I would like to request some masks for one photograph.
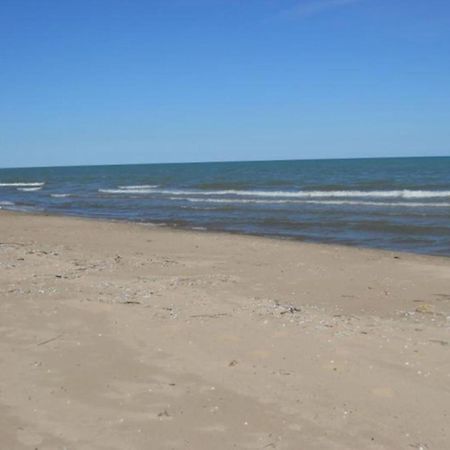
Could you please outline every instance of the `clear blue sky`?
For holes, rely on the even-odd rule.
[[[444,0],[202,0],[0,0],[0,167],[17,166],[154,162],[392,156],[450,154],[450,1]]]

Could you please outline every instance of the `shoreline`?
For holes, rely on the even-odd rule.
[[[207,232],[90,218],[1,211],[0,223],[0,441],[7,449],[128,449],[132,450],[192,448],[198,450],[241,448],[380,450],[417,448],[445,450],[448,446],[449,389],[450,259],[444,257],[217,232]]]
[[[179,226],[174,223],[140,222],[127,219],[123,219],[105,218],[77,215],[51,213],[46,211],[38,212],[36,211],[32,212],[8,210],[0,207],[0,215],[5,214],[45,217],[65,218],[98,222],[146,226],[150,228],[163,229],[176,232],[199,233],[203,233],[215,235],[219,235],[266,239],[275,241],[296,243],[300,245],[325,246],[336,247],[346,249],[352,249],[364,251],[371,251],[389,254],[399,254],[404,256],[413,257],[413,256],[437,258],[450,260],[450,254],[446,255],[420,252],[413,252],[406,250],[398,250],[351,244],[327,242],[311,240],[304,240],[294,237],[277,235],[244,233],[239,231],[215,230],[198,227]]]

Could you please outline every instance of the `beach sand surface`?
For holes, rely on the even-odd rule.
[[[238,235],[176,230],[147,225],[0,212],[0,450],[30,449],[47,450],[222,449],[340,449],[445,450],[450,448],[450,259]]]

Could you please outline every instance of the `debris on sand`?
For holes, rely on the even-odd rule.
[[[417,313],[428,314],[433,314],[433,306],[429,304],[424,303],[424,304],[419,305],[415,310]]]
[[[281,304],[277,301],[275,301],[275,303],[274,307],[280,310],[280,315],[283,315],[288,313],[293,314],[297,312],[301,312],[301,308],[295,306],[290,304],[286,304],[286,305]]]
[[[38,343],[35,345],[40,346],[45,345],[58,339],[64,335],[62,334],[59,335],[54,337]]]
[[[162,420],[167,419],[171,417],[167,410],[165,408],[165,410],[161,412],[157,415],[160,420]]]

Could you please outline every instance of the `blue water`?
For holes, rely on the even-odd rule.
[[[290,238],[307,241],[336,243],[450,256],[450,157],[444,158],[413,158],[255,162],[101,166],[54,168],[0,169],[0,207],[4,209],[147,222],[190,228],[225,231]]]

